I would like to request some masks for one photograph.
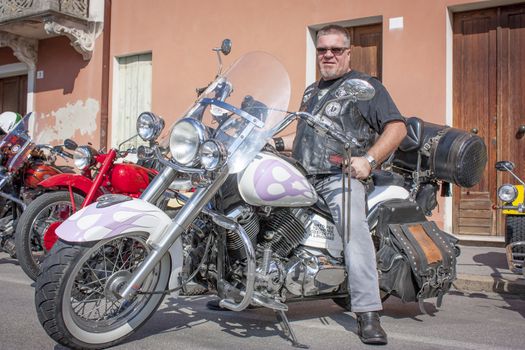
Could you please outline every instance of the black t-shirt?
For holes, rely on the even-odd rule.
[[[400,121],[405,122],[405,118],[401,114],[387,90],[379,80],[359,71],[352,70],[343,76],[336,79],[325,81],[321,79],[318,84],[319,90],[328,89],[334,84],[343,80],[352,79],[362,79],[367,81],[375,88],[375,95],[371,100],[365,101],[357,101],[356,104],[362,116],[372,128],[375,131],[380,134],[382,133],[386,124],[393,121]],[[317,101],[312,101],[314,102],[309,105],[313,107]]]

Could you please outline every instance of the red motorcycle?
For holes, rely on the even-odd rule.
[[[89,145],[78,147],[74,141],[67,139],[64,143],[67,149],[75,150],[74,161],[81,174],[59,174],[51,177],[39,183],[39,187],[47,191],[29,204],[21,216],[16,229],[16,248],[19,264],[27,275],[34,280],[39,272],[41,261],[57,240],[55,230],[62,222],[76,211],[92,203],[103,194],[121,194],[132,197],[139,197],[158,171],[128,162],[116,163],[117,160],[126,156],[128,151],[121,152],[113,148],[106,153],[98,152]]]
[[[35,121],[33,114],[29,113],[23,118],[6,134],[0,137],[0,249],[15,257],[16,253],[13,234],[19,218],[29,202],[38,196],[42,191],[38,184],[43,180],[64,172],[74,172],[70,167],[60,167],[55,165],[56,157],[73,158],[73,156],[64,150],[62,146],[37,145],[29,134],[29,126],[34,125]]]

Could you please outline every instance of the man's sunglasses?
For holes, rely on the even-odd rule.
[[[318,56],[319,55],[324,55],[329,51],[331,51],[333,55],[337,56],[341,55],[344,51],[348,49],[349,48],[341,47],[336,47],[332,48],[316,48]]]

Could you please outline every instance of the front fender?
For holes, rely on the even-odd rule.
[[[133,199],[102,208],[97,208],[98,203],[94,203],[82,209],[63,222],[56,230],[56,234],[62,239],[69,242],[88,242],[112,238],[130,232],[146,232],[149,236],[148,242],[155,242],[172,222],[169,216],[151,203],[138,199]],[[169,288],[172,289],[180,286],[180,278],[183,262],[183,256],[182,241],[180,236],[168,250],[171,257],[171,270]]]
[[[98,203],[94,203],[82,209],[67,219],[57,228],[56,233],[61,239],[70,242],[88,242],[101,240],[110,238],[130,232],[144,232],[149,234],[149,241],[153,241],[162,234],[171,221],[168,215],[152,204],[140,199],[134,199],[118,203],[102,208],[97,208]]]
[[[79,190],[84,193],[88,193],[91,188],[93,184],[92,180],[84,176],[76,174],[58,174],[41,181],[38,185],[45,188],[66,187],[70,186]],[[101,191],[97,189],[97,197],[103,194]]]

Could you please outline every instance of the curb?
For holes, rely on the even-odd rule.
[[[514,294],[525,298],[525,280],[523,279],[511,280],[495,276],[487,276],[464,274],[458,274],[456,280],[453,284],[454,288],[459,291],[478,292],[490,292],[504,294]]]

